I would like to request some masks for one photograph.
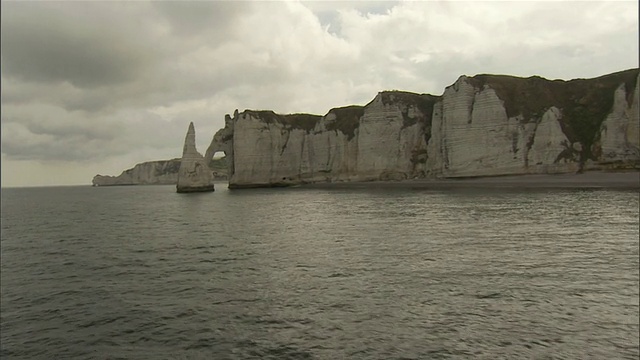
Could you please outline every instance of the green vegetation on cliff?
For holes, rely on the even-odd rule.
[[[441,100],[441,96],[436,96],[428,94],[420,94],[395,90],[393,91],[385,91],[381,93],[381,99],[384,105],[397,104],[404,105],[401,109],[403,117],[403,127],[405,128],[420,122],[423,123],[425,143],[428,143],[431,137],[431,133],[433,110],[435,103]],[[409,107],[415,107],[423,114],[419,116],[409,116]]]
[[[515,117],[520,115],[523,122],[534,121],[539,121],[542,116],[550,107],[554,106],[561,110],[563,116],[560,121],[563,131],[571,142],[581,142],[580,162],[597,158],[599,150],[597,144],[599,139],[601,126],[606,117],[612,111],[615,90],[620,84],[624,84],[627,96],[627,102],[631,102],[638,77],[639,69],[632,69],[618,72],[591,79],[576,79],[567,81],[559,80],[549,80],[536,76],[525,78],[502,75],[494,75],[482,74],[467,79],[475,87],[481,89],[486,85],[495,91],[498,97],[503,101],[508,117]]]
[[[262,120],[269,124],[270,123],[274,124],[277,123],[284,125],[285,128],[290,129],[300,129],[309,132],[313,130],[322,117],[318,115],[298,113],[300,114],[291,114],[281,115],[269,110],[245,110],[245,113],[249,114],[254,117]]]
[[[355,136],[355,130],[358,128],[360,119],[364,114],[364,107],[356,105],[349,106],[334,108],[329,111],[329,114],[333,113],[336,117],[335,121],[331,122],[326,125],[327,130],[332,131],[339,131],[346,135],[349,141]]]
[[[214,171],[218,173],[226,174],[227,172],[227,159],[225,155],[224,157],[218,158],[212,158],[209,163],[209,167]]]

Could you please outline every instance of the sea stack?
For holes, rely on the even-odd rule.
[[[177,186],[177,193],[204,192],[214,191],[213,175],[203,156],[197,151],[195,143],[195,131],[193,123],[191,121],[186,136],[178,175]]]

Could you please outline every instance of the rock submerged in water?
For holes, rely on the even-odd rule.
[[[205,192],[209,192],[214,191],[213,174],[203,156],[197,151],[195,143],[195,129],[192,121],[189,126],[185,140],[180,166],[176,188],[178,193]]]

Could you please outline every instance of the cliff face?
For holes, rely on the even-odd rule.
[[[112,176],[96,175],[92,182],[93,186],[143,185],[176,185],[178,180],[178,174],[180,166],[180,158],[169,160],[163,160],[147,162],[135,165],[133,168],[125,170],[118,176]],[[209,167],[215,180],[227,180],[227,163],[226,158],[216,158],[209,161]]]
[[[208,161],[216,151],[224,151],[228,158],[229,187],[280,186],[316,182],[388,180],[433,177],[458,177],[542,173],[563,173],[614,167],[637,167],[640,162],[638,86],[638,68],[591,79],[580,79],[568,81],[548,80],[538,77],[523,78],[495,75],[462,76],[440,96],[393,91],[381,92],[367,106],[352,106],[333,109],[323,116],[303,114],[281,115],[268,111],[249,110],[226,117],[225,127],[216,133],[205,155]]]
[[[562,173],[588,169],[607,168],[607,164],[613,161],[625,162],[624,166],[633,166],[640,160],[638,134],[638,70],[634,69],[591,79],[580,79],[568,81],[550,81],[539,77],[519,78],[505,76],[481,75],[471,78],[462,77],[453,85],[447,88],[443,96],[442,111],[432,125],[439,131],[439,150],[435,152],[443,158],[432,165],[444,176],[473,176],[536,173]]]
[[[176,185],[178,180],[178,173],[180,166],[180,157],[175,159],[145,162],[136,165],[132,168],[124,171],[118,176],[112,176],[96,175],[92,181],[93,186],[143,185]],[[212,159],[209,163],[209,168],[212,169],[212,173],[215,180],[227,180],[227,163],[226,158]]]
[[[226,126],[215,135],[205,157],[211,156],[218,151],[224,151],[229,160],[230,187],[279,186],[322,181],[351,181],[389,179],[403,179],[425,175],[426,148],[431,109],[438,97],[398,92],[383,92],[365,107],[355,106],[332,109],[324,117],[305,114],[279,115],[269,111],[255,111],[247,110],[241,113],[236,112],[233,118],[227,116]]]
[[[180,164],[180,159],[155,161],[147,162],[135,165],[133,168],[125,170],[118,176],[110,176],[96,175],[91,182],[95,186],[135,185],[163,185],[176,184],[178,177],[178,171]]]
[[[640,93],[640,81],[636,81],[635,88],[630,92],[628,88],[624,84],[620,84],[614,93],[613,100],[613,108],[604,121],[600,129],[600,137],[599,142],[596,142],[595,147],[599,155],[599,160],[607,163],[614,162],[637,161],[640,156],[639,146],[640,140],[640,120],[639,102],[638,100]]]

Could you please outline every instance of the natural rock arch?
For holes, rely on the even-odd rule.
[[[234,172],[233,140],[233,130],[234,120],[227,114],[225,117],[225,127],[216,132],[204,156],[204,160],[208,165],[211,161],[216,153],[221,152],[225,154],[227,165],[227,175],[230,182]],[[235,110],[234,114],[234,118],[237,118],[238,114],[238,110]]]

